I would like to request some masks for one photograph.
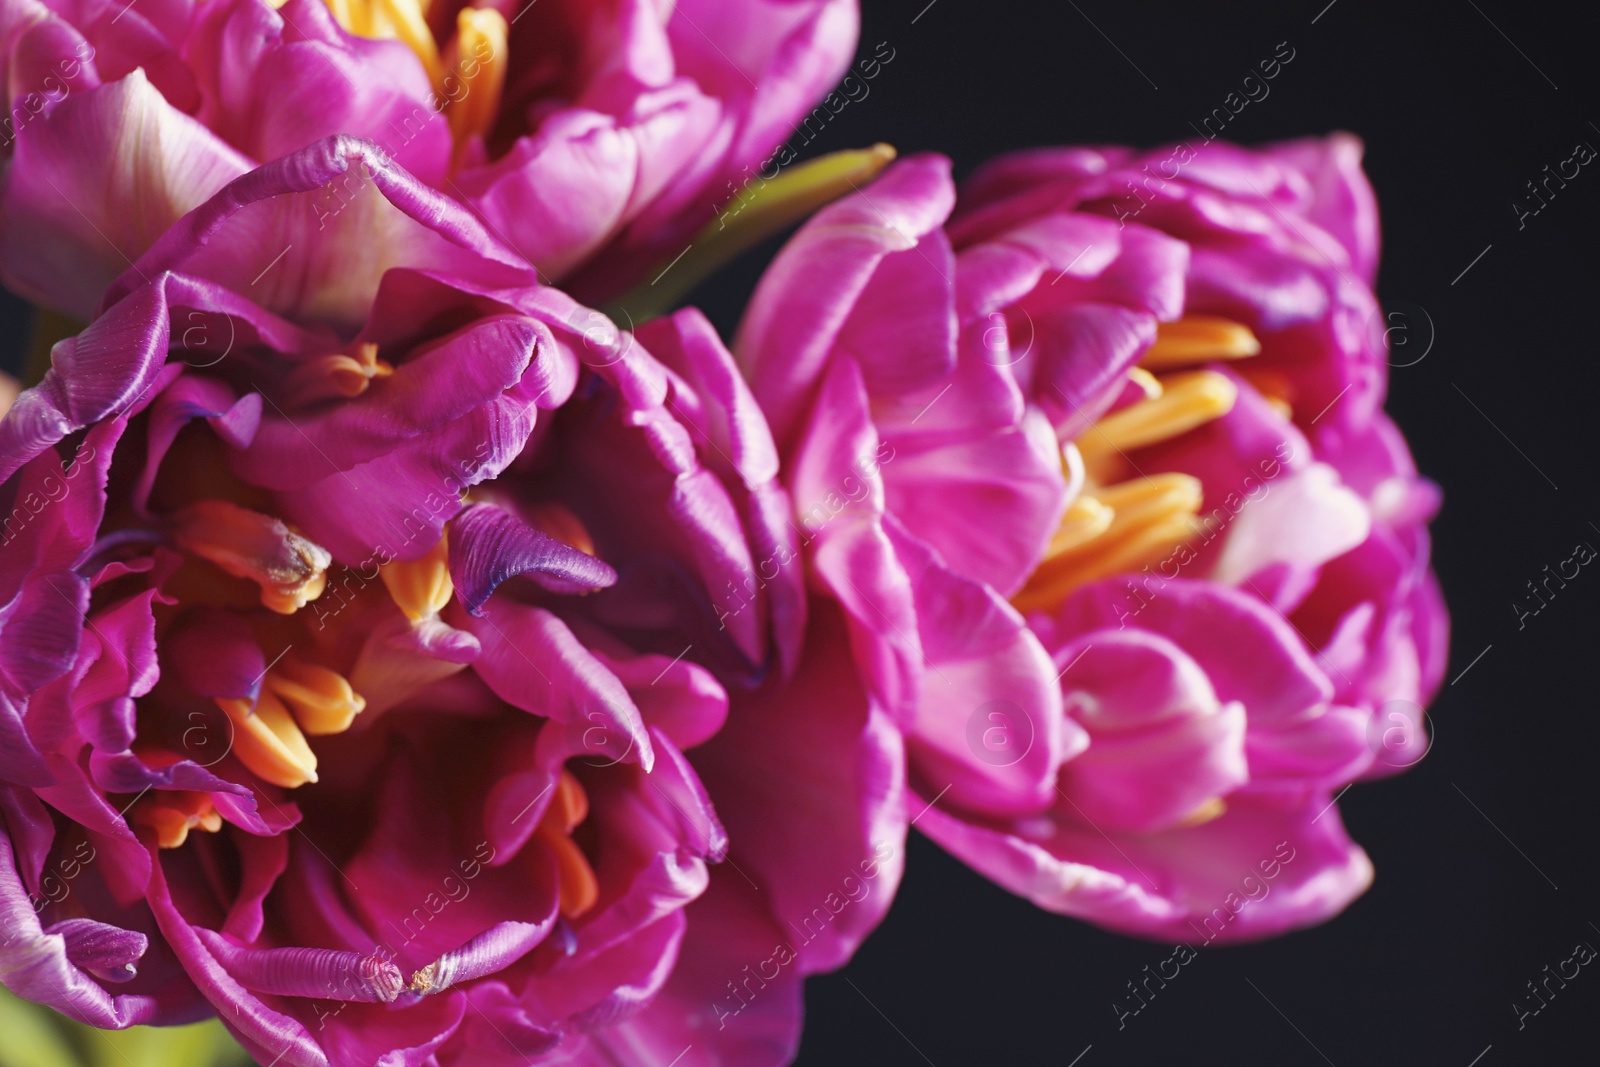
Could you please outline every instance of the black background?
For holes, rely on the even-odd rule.
[[[1353,787],[1340,801],[1349,832],[1373,857],[1377,881],[1366,895],[1327,925],[1254,946],[1205,950],[1119,1031],[1114,1003],[1173,947],[1110,935],[1077,921],[1045,914],[990,884],[914,833],[904,883],[892,914],[843,972],[811,980],[801,1064],[967,1065],[1328,1064],[1570,1064],[1597,1063],[1600,975],[1586,969],[1519,1030],[1513,1001],[1531,1007],[1525,984],[1566,959],[1580,939],[1600,947],[1600,871],[1595,863],[1599,569],[1581,574],[1520,631],[1513,603],[1584,540],[1600,549],[1595,464],[1600,353],[1595,330],[1600,161],[1590,165],[1520,231],[1512,203],[1583,140],[1600,150],[1593,5],[1454,0],[1405,5],[1370,0],[1165,4],[1087,0],[1045,5],[944,0],[864,0],[863,57],[884,40],[896,51],[863,100],[846,106],[810,147],[822,152],[887,140],[903,151],[939,150],[953,156],[959,177],[996,152],[1059,142],[1157,144],[1195,137],[1192,128],[1285,40],[1296,57],[1227,127],[1227,137],[1249,144],[1345,129],[1362,136],[1384,226],[1378,291],[1406,342],[1391,373],[1390,409],[1410,439],[1421,469],[1445,488],[1445,506],[1435,526],[1436,563],[1453,616],[1450,669],[1431,714],[1437,741],[1427,758],[1402,776]],[[730,328],[760,260],[696,294]]]
[[[1586,570],[1520,630],[1513,602],[1584,540],[1600,548],[1594,469],[1600,354],[1594,327],[1600,165],[1590,165],[1520,230],[1512,202],[1581,140],[1600,148],[1592,6],[1453,0],[1405,7],[1373,0],[1171,4],[1099,0],[1033,5],[953,0],[865,0],[862,56],[886,40],[895,52],[864,100],[848,105],[807,149],[816,153],[888,140],[903,151],[944,150],[961,175],[1002,150],[1064,142],[1164,143],[1193,135],[1191,128],[1286,40],[1296,57],[1228,127],[1227,136],[1248,144],[1345,128],[1362,136],[1382,213],[1385,244],[1378,288],[1386,307],[1402,310],[1406,344],[1391,375],[1390,409],[1408,435],[1422,470],[1445,488],[1434,553],[1453,617],[1451,665],[1431,714],[1437,740],[1428,758],[1403,776],[1351,788],[1340,803],[1349,830],[1378,868],[1375,886],[1335,921],[1267,944],[1203,951],[1120,1030],[1113,1002],[1172,946],[1126,939],[1038,910],[991,885],[913,834],[905,883],[892,914],[846,970],[810,981],[802,1065],[1187,1064],[1594,1064],[1600,974],[1586,969],[1519,1030],[1513,1002],[1529,1006],[1525,984],[1569,956],[1579,940],[1600,946],[1600,884],[1594,858],[1598,572]],[[729,330],[769,245],[702,287],[695,297]],[[16,367],[24,345],[26,307],[2,297],[6,366]]]

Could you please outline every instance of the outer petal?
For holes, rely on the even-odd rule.
[[[799,972],[812,973],[841,966],[886,912],[903,869],[906,820],[901,736],[859,682],[835,610],[815,611],[808,635],[809,654],[791,682],[766,689],[735,705],[726,728],[696,752],[696,764],[726,823],[734,845],[729,861],[770,894],[773,911],[794,947]]]
[[[897,163],[865,192],[852,195],[816,213],[766,270],[741,324],[735,350],[782,448],[788,445],[801,405],[813,388],[835,339],[884,255],[912,251],[948,214],[954,199],[947,159],[923,155]]]
[[[87,319],[104,289],[185,213],[249,168],[250,162],[199,123],[167,102],[139,69],[122,79],[66,98],[45,117],[20,132],[0,203],[0,262],[7,284],[50,305]]]
[[[1198,827],[1110,841],[1090,825],[1076,821],[1070,808],[1049,820],[1012,828],[965,823],[935,808],[919,819],[918,827],[948,850],[1004,886],[1048,910],[1083,918],[1122,932],[1155,940],[1228,943],[1258,939],[1324,921],[1338,913],[1370,885],[1374,871],[1367,855],[1347,838],[1335,810],[1320,792],[1296,801],[1244,796],[1231,801],[1227,814]]]

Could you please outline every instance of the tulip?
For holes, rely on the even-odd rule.
[[[758,286],[734,346],[782,451],[804,552],[849,631],[854,667],[903,734],[917,826],[976,869],[1041,906],[1145,937],[1235,940],[1277,933],[1333,916],[1370,883],[1371,861],[1344,833],[1333,798],[1347,783],[1414,764],[1428,744],[1420,709],[1440,683],[1446,618],[1428,562],[1427,522],[1439,500],[1383,411],[1385,328],[1371,289],[1377,254],[1376,212],[1354,139],[1344,135],[1250,151],[1220,144],[1159,150],[1055,148],[1003,158],[979,170],[957,198],[945,159],[925,155],[897,163],[873,186],[818,213],[783,249]]]
[[[795,1053],[803,975],[840,964],[880,916],[898,879],[904,804],[898,733],[799,652],[809,624],[789,501],[765,419],[711,326],[692,309],[625,331],[556,290],[460,205],[426,188],[368,142],[334,137],[236,179],[165,233],[111,285],[88,327],[54,347],[51,369],[0,420],[0,583],[0,813],[1,974],[10,990],[93,1026],[170,1025],[216,1016],[260,1063],[782,1063]],[[385,272],[364,322],[350,331],[270,313],[252,299],[276,249],[258,242],[263,214],[302,212],[348,173],[360,172],[407,238],[450,254]],[[803,940],[786,926],[821,909],[829,924]],[[749,840],[731,848],[717,804]],[[834,913],[830,877],[855,911]]]
[[[371,140],[388,159],[473,210],[520,256],[595,302],[612,298],[671,255],[723,204],[735,198],[797,121],[843,72],[853,52],[858,18],[853,0],[765,0],[731,13],[705,3],[599,5],[580,0],[508,1],[475,6],[362,0],[243,0],[130,7],[108,1],[8,0],[0,9],[0,71],[7,73],[7,115],[0,141],[7,163],[0,193],[0,273],[17,292],[84,319],[94,311],[101,291],[183,215],[250,170],[335,134]],[[269,311],[359,325],[386,268],[411,259],[384,200],[353,175],[317,199],[258,208],[250,224],[286,255],[277,283],[255,297]]]

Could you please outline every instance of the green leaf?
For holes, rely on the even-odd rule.
[[[120,1031],[98,1029],[72,1021],[49,1008],[31,1003],[0,989],[0,1067],[245,1067],[252,1061],[217,1019],[176,1027],[136,1026]]]
[[[894,148],[882,142],[869,148],[836,152],[796,166],[768,180],[758,175],[745,184],[713,221],[705,226],[678,257],[663,267],[649,282],[640,284],[605,311],[625,328],[671,310],[705,277],[757,243],[799,222],[834,200],[871,182],[896,156]]]

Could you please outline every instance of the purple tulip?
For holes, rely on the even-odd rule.
[[[552,288],[463,207],[420,184],[368,143],[335,137],[239,177],[181,220],[115,281],[87,329],[55,346],[51,370],[0,420],[0,651],[0,973],[11,990],[99,1027],[190,1021],[215,1012],[262,1064],[784,1063],[797,1047],[802,976],[840,963],[880,915],[898,879],[904,825],[900,742],[859,692],[817,690],[832,675],[799,663],[807,606],[774,445],[759,407],[707,321],[689,310],[626,332]],[[360,173],[404,240],[432,250],[427,264],[387,270],[364,320],[348,332],[290,322],[252,300],[277,266],[258,222],[301,214],[346,174]],[[743,841],[731,848],[708,787]]]
[[[87,318],[105,286],[185,213],[252,168],[335,134],[363,138],[424,182],[473,207],[496,235],[544,273],[596,301],[616,295],[656,262],[668,258],[749,180],[791,128],[842,74],[854,48],[858,17],[853,0],[762,0],[731,12],[705,2],[597,4],[588,0],[502,0],[478,6],[368,0],[221,0],[216,3],[6,0],[0,6],[0,67],[9,94],[0,150],[7,161],[0,191],[0,270],[9,286],[45,303]],[[383,198],[354,178],[287,209],[260,207],[250,222],[261,241],[289,248],[278,283],[254,298],[271,311],[358,324],[386,268],[408,259]]]
[[[902,161],[869,188],[822,211],[789,242],[758,287],[734,348],[773,427],[815,579],[847,625],[855,668],[904,735],[917,826],[978,870],[1042,906],[1146,937],[1235,940],[1275,933],[1332,916],[1370,883],[1371,862],[1345,835],[1332,799],[1346,783],[1413,764],[1427,748],[1422,712],[1444,669],[1446,617],[1428,562],[1427,524],[1439,496],[1416,472],[1401,436],[1382,413],[1386,329],[1371,290],[1377,247],[1376,213],[1352,137],[1265,148],[1057,149],[1006,157],[980,170],[958,200],[941,157]]]

